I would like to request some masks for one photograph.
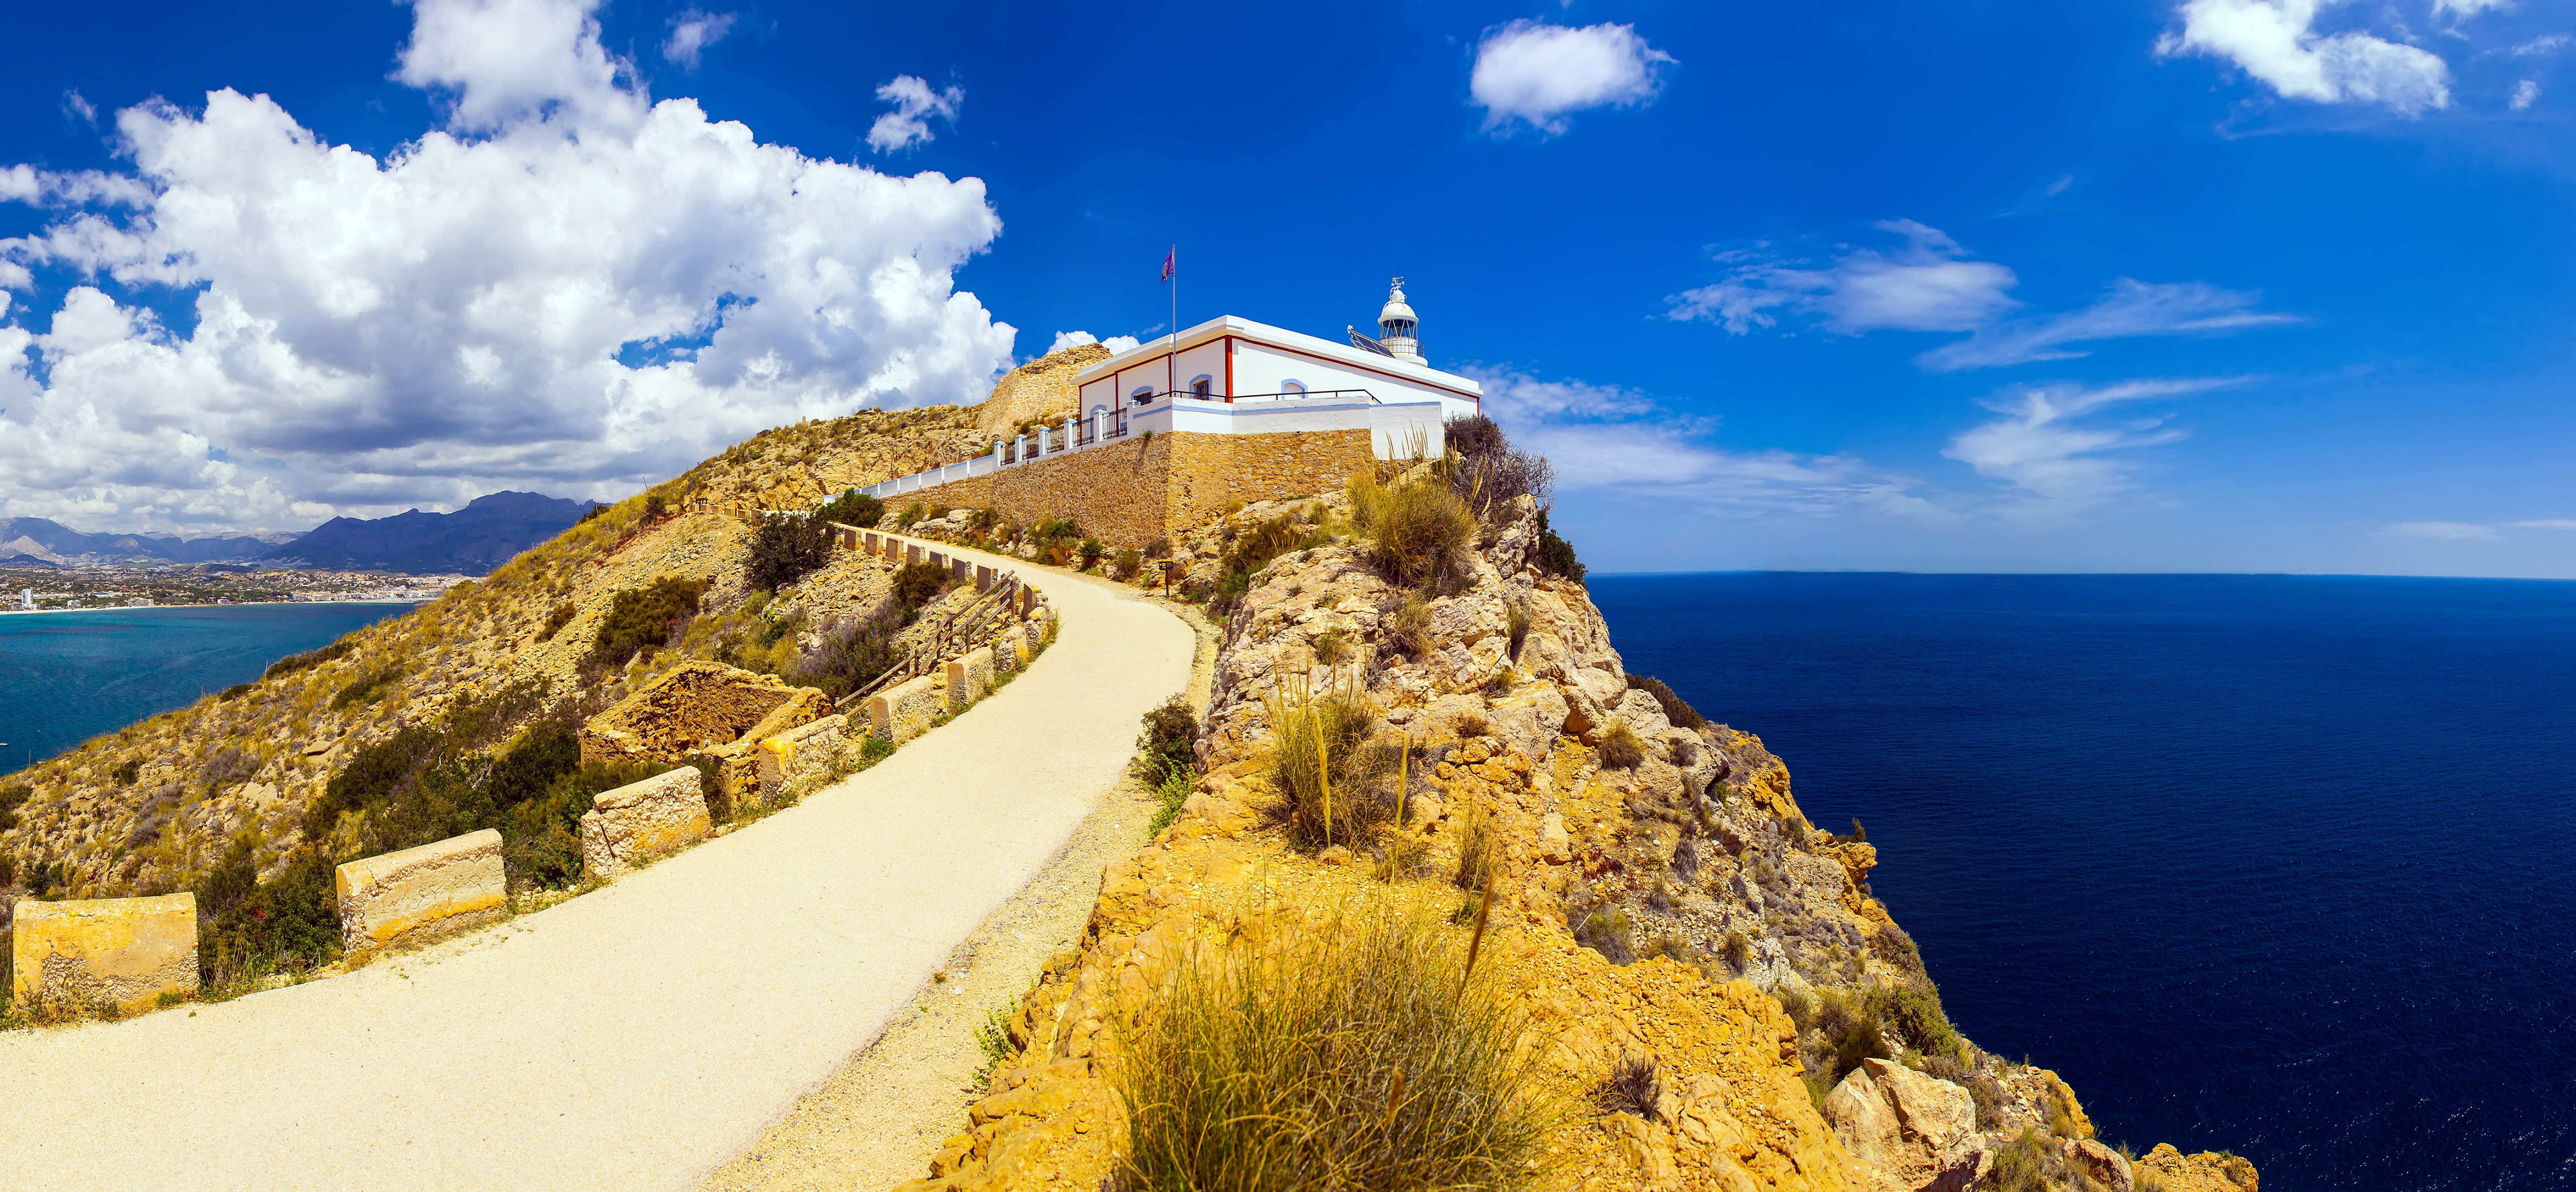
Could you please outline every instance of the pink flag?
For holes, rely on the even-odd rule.
[[[1176,275],[1176,246],[1172,247],[1162,265],[1160,281],[1168,282]]]

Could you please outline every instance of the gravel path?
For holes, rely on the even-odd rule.
[[[873,768],[782,812],[581,897],[493,929],[332,979],[120,1023],[0,1035],[0,1178],[14,1188],[571,1188],[691,1186],[751,1146],[766,1126],[851,1060],[981,923],[1043,868],[1125,767],[1141,714],[1189,681],[1193,632],[1165,610],[1081,579],[1024,568],[1063,618],[1058,642],[1010,687]]]

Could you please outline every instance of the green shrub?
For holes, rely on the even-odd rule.
[[[764,518],[755,533],[746,567],[750,586],[775,593],[830,562],[832,533],[822,518],[778,516]]]
[[[1870,1013],[1920,1052],[1959,1063],[1965,1053],[1965,1042],[1948,1020],[1936,993],[1917,987],[1879,986],[1871,990],[1868,998]]]
[[[237,842],[199,888],[199,960],[201,984],[220,994],[246,992],[251,983],[270,973],[303,971],[335,959],[341,948],[332,863],[310,846],[298,850],[275,879],[258,881],[248,840]]]
[[[852,489],[828,502],[815,514],[820,520],[836,522],[864,529],[874,529],[883,518],[884,511],[883,502],[878,498]]]
[[[1209,594],[1208,607],[1210,613],[1220,616],[1229,615],[1249,591],[1251,576],[1240,570],[1226,573]]]
[[[346,656],[354,650],[356,644],[349,638],[344,638],[314,650],[289,656],[272,663],[263,673],[262,679],[274,678],[314,667]]]
[[[1417,913],[1372,905],[1337,913],[1314,930],[1284,932],[1275,948],[1190,948],[1174,972],[1169,994],[1150,1003],[1116,1076],[1130,1140],[1111,1185],[1123,1192],[1195,1192],[1206,1189],[1523,1189],[1550,1185],[1557,1161],[1543,1141],[1567,1119],[1564,1107],[1545,1098],[1536,1067],[1548,1046],[1526,1046],[1531,1026],[1502,998],[1491,967],[1470,971],[1462,933]]]
[[[343,710],[353,706],[376,703],[405,676],[400,668],[391,666],[362,676],[343,687],[332,700],[331,707],[335,710]]]
[[[221,691],[217,697],[219,701],[228,701],[250,692],[255,689],[256,683],[242,683],[228,686]]]
[[[1086,537],[1081,539],[1078,547],[1079,569],[1087,571],[1095,567],[1106,552],[1104,544],[1093,538]]]
[[[1122,581],[1133,580],[1143,569],[1144,559],[1141,553],[1132,547],[1118,550],[1112,561],[1112,575]]]
[[[536,639],[541,642],[549,640],[559,632],[576,614],[576,608],[570,601],[563,601],[554,605]]]
[[[118,786],[132,786],[138,779],[142,762],[140,758],[129,758],[119,764],[112,772],[112,778]]]
[[[899,526],[909,527],[925,519],[926,508],[921,502],[916,500],[905,506],[897,520]]]
[[[1143,716],[1140,735],[1136,743],[1139,770],[1148,782],[1159,784],[1172,775],[1195,776],[1197,765],[1194,747],[1198,731],[1197,716],[1183,696],[1176,694]]]
[[[1677,727],[1695,731],[1707,725],[1708,721],[1661,680],[1652,676],[1640,676],[1632,674],[1627,677],[1630,690],[1644,690],[1654,697],[1671,723]]]
[[[1544,503],[1552,485],[1553,471],[1547,459],[1512,448],[1495,422],[1483,416],[1449,418],[1443,429],[1447,458],[1444,470],[1452,490],[1479,518],[1488,518],[1523,495],[1531,496]]]
[[[1275,737],[1269,783],[1281,797],[1271,811],[1286,827],[1292,846],[1310,852],[1338,844],[1357,850],[1395,816],[1395,797],[1386,785],[1399,763],[1398,750],[1367,742],[1375,718],[1362,697],[1346,692],[1334,692],[1294,702],[1277,701],[1271,719]]]
[[[938,598],[954,581],[953,573],[942,566],[925,561],[905,564],[893,577],[892,594],[898,608],[902,610],[902,620],[907,625],[920,609]]]
[[[903,652],[896,647],[897,619],[890,616],[850,619],[825,632],[821,646],[792,672],[791,680],[801,686],[817,687],[837,699],[880,677],[902,660]]]
[[[610,764],[593,762],[556,775],[541,794],[510,809],[502,828],[508,880],[513,889],[564,888],[580,880],[583,874],[579,819],[591,809],[595,795],[666,772],[670,767],[645,764]]]
[[[1554,532],[1548,521],[1548,511],[1541,509],[1536,517],[1539,537],[1534,559],[1543,571],[1580,583],[1585,579],[1586,569],[1579,561],[1571,544]]]
[[[595,635],[590,659],[599,666],[622,666],[642,647],[666,645],[676,634],[679,626],[698,613],[707,581],[665,576],[646,586],[617,592]]]

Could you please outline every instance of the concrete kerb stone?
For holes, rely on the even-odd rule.
[[[942,710],[941,688],[943,676],[923,675],[894,686],[869,698],[866,703],[870,734],[898,745],[917,737],[928,730]]]
[[[163,993],[193,994],[199,987],[197,909],[193,892],[154,897],[46,902],[22,900],[15,904],[12,997],[23,1003],[61,1003],[84,1008],[107,1003],[126,1013],[150,1007]]]
[[[696,768],[685,767],[594,796],[594,808],[580,820],[585,870],[592,876],[613,877],[712,834],[712,822]]]
[[[757,749],[760,797],[765,805],[778,805],[791,783],[810,774],[827,772],[833,757],[846,742],[846,720],[838,716],[827,716],[761,740]]]
[[[487,829],[422,846],[345,863],[335,869],[335,890],[345,952],[353,956],[381,949],[408,936],[445,933],[497,921],[507,916],[508,902],[502,838],[496,830]]]
[[[988,647],[971,651],[959,658],[946,663],[946,699],[948,710],[952,714],[962,712],[989,691],[994,671],[992,650]]]

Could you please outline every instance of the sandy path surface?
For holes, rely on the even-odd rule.
[[[1014,1010],[1050,957],[1077,948],[1101,888],[1104,868],[1142,849],[1159,800],[1132,774],[1100,798],[1064,849],[953,953],[934,982],[922,988],[873,1043],[766,1130],[754,1145],[708,1178],[701,1192],[825,1192],[829,1190],[883,1189],[926,1174],[938,1149],[967,1125],[966,1108],[981,1095],[976,1082],[988,1063],[974,1033],[991,1012]],[[1193,608],[1181,613],[1198,629],[1198,655],[1189,680],[1189,701],[1202,716],[1209,701],[1221,633]]]
[[[972,932],[1044,867],[1124,770],[1142,713],[1183,687],[1191,673],[1193,632],[1168,612],[1081,579],[1024,568],[1063,616],[1058,642],[1011,686],[873,768],[786,810],[584,896],[482,933],[327,980],[121,1023],[0,1035],[0,1163],[12,1188],[621,1188],[691,1186],[746,1149],[805,1093],[822,1085],[872,1039]]]

